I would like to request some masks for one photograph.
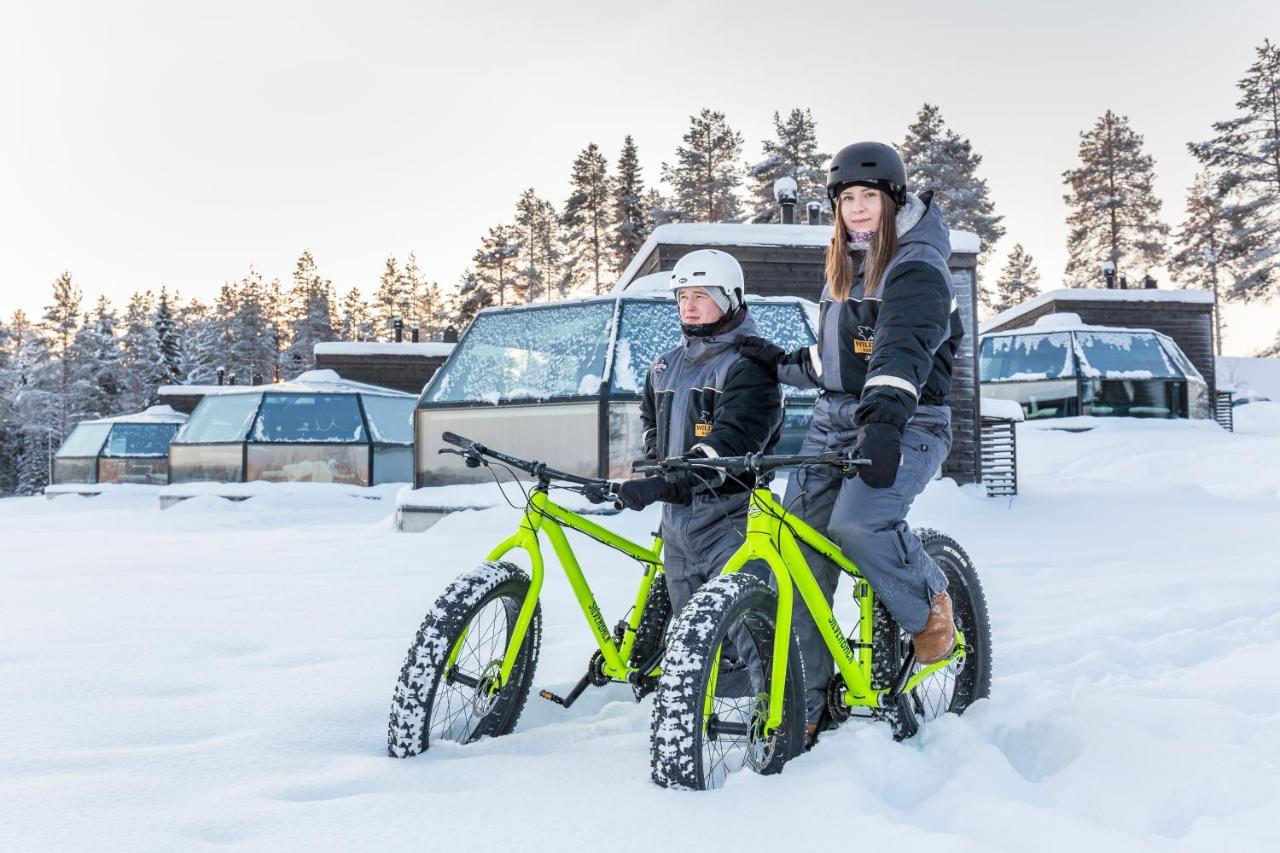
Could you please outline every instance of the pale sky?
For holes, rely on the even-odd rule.
[[[1062,171],[1075,165],[1078,134],[1109,108],[1128,116],[1154,158],[1165,220],[1177,228],[1195,165],[1184,144],[1209,137],[1211,122],[1235,115],[1236,85],[1264,37],[1280,40],[1280,4],[1273,0],[1010,2],[933,3],[597,2],[130,3],[0,2],[0,314],[41,309],[56,275],[68,268],[90,302],[103,293],[120,307],[131,291],[164,286],[207,300],[250,267],[287,282],[297,256],[307,248],[338,289],[371,293],[385,257],[414,251],[427,276],[452,287],[488,226],[511,218],[515,199],[526,186],[562,205],[571,161],[588,142],[597,142],[612,162],[628,132],[636,138],[648,183],[655,183],[695,112],[705,106],[721,110],[747,140],[743,159],[757,161],[774,110],[809,107],[827,152],[863,138],[897,143],[923,101],[939,104],[949,125],[973,141],[1008,233],[988,276],[1016,240],[1035,256],[1046,288],[1058,284],[1066,260]],[[1227,354],[1248,354],[1272,340],[1280,326],[1280,304],[1228,309]]]

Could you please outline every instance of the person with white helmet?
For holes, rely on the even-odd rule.
[[[645,459],[653,461],[674,456],[728,456],[769,450],[778,442],[783,416],[781,389],[767,368],[737,352],[742,339],[761,335],[745,303],[743,269],[730,254],[716,250],[697,250],[682,257],[671,272],[669,285],[677,300],[683,339],[680,345],[658,357],[647,374],[641,405]],[[676,483],[659,476],[625,481],[620,488],[620,500],[629,508],[637,511],[655,502],[664,502],[660,532],[664,540],[664,569],[674,612],[679,612],[697,589],[716,574],[742,543],[751,479],[717,477],[703,469]]]

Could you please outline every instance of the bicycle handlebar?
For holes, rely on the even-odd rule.
[[[584,495],[595,504],[616,498],[618,484],[608,480],[587,478],[554,469],[541,462],[525,460],[492,449],[483,444],[445,430],[441,439],[446,443],[459,448],[459,452],[440,449],[440,453],[457,452],[468,460],[468,465],[480,465],[482,457],[489,457],[531,475],[540,481],[559,480],[582,487]]]
[[[829,466],[840,469],[843,476],[850,477],[856,475],[857,469],[871,464],[870,460],[854,455],[852,451],[826,451],[818,454],[769,455],[758,453],[727,457],[697,458],[672,457],[658,462],[637,462],[632,465],[633,472],[667,474],[690,468],[706,468],[719,469],[731,474],[747,474],[763,475],[782,468],[795,467]]]

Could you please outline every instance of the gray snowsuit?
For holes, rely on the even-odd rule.
[[[741,308],[718,334],[705,337],[687,336],[681,345],[657,358],[649,372],[642,398],[641,411],[646,459],[658,461],[699,447],[706,456],[731,456],[770,450],[778,440],[783,416],[782,399],[778,383],[756,362],[740,356],[735,342],[760,333],[748,311]],[[679,613],[695,591],[718,573],[743,540],[751,479],[716,481],[710,473],[707,482],[681,494],[681,501],[664,503],[662,512],[663,562],[674,613]],[[761,565],[746,567],[763,580],[769,570]]]
[[[862,424],[891,423],[901,431],[901,463],[892,486],[877,490],[859,479],[830,478],[801,470],[791,477],[783,504],[833,540],[858,567],[898,623],[908,632],[918,633],[926,623],[933,595],[947,588],[946,579],[904,520],[913,502],[945,460],[951,448],[950,409],[944,401],[949,390],[954,354],[963,333],[947,261],[950,251],[949,234],[929,196],[911,197],[898,214],[899,248],[883,274],[875,296],[865,296],[865,283],[859,278],[848,298],[836,303],[824,289],[817,346],[786,355],[778,367],[779,380],[799,386],[823,388],[801,453],[854,447]],[[834,662],[810,615],[798,598],[793,624],[806,666],[806,711],[810,724],[819,720]],[[806,547],[805,556],[828,602],[832,601],[841,570]]]

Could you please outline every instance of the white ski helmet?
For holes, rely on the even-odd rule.
[[[744,303],[744,276],[741,266],[732,255],[718,250],[704,249],[691,252],[680,258],[670,274],[669,289],[674,292],[687,287],[700,287],[712,292],[718,289],[723,295],[725,305],[715,300],[727,314],[735,310]]]

